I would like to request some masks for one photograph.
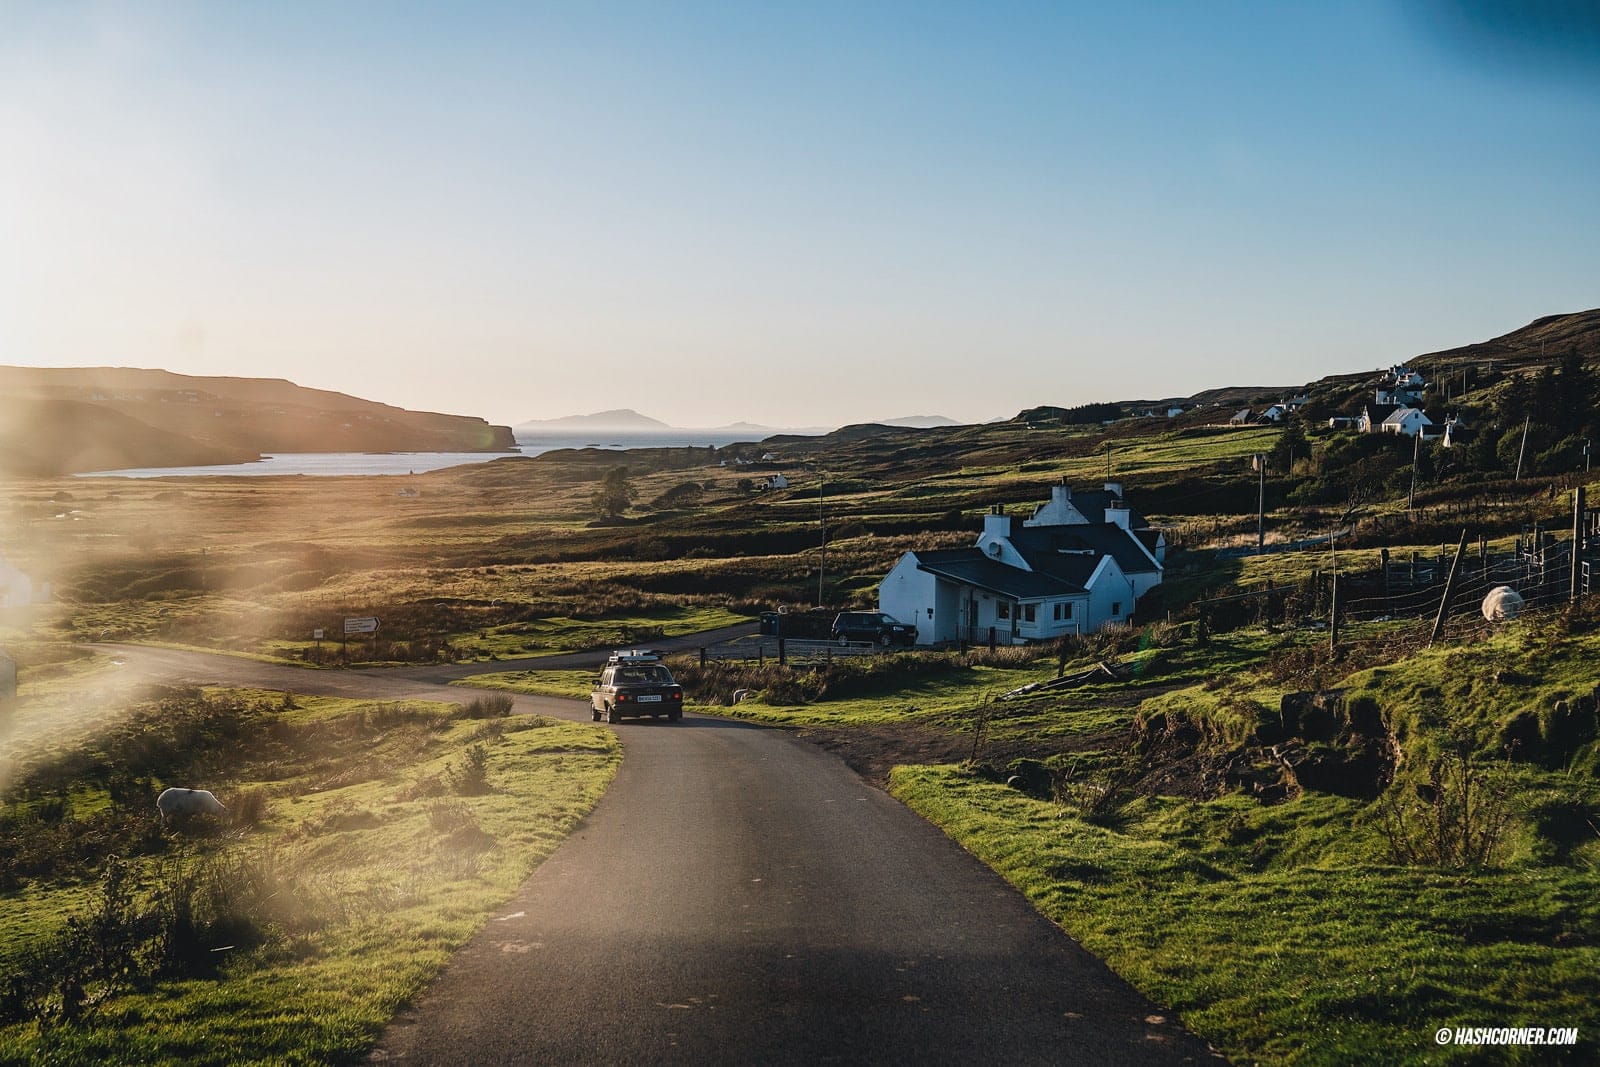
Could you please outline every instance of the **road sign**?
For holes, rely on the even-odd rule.
[[[314,640],[319,641],[324,639],[324,630],[320,628],[316,628],[313,632]]]
[[[377,617],[365,617],[363,618],[345,618],[343,625],[344,635],[375,633],[380,625]]]

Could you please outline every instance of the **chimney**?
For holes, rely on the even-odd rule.
[[[1109,503],[1105,511],[1105,521],[1127,531],[1130,527],[1130,513],[1125,503],[1118,499]]]
[[[1119,481],[1106,481],[1104,487],[1106,492],[1111,495],[1119,501],[1123,499],[1123,484]]]
[[[1009,537],[1011,532],[1011,518],[1005,514],[1003,505],[994,505],[984,519],[983,536],[988,537]]]

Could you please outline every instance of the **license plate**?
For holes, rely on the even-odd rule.
[[[661,702],[663,698],[658,694],[656,695],[644,695],[639,697],[638,699],[640,703]]]

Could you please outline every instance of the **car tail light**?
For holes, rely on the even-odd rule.
[[[627,695],[620,693],[616,695],[616,702],[621,703],[626,702],[628,699]]]
[[[681,701],[683,697],[682,691],[677,691],[672,694],[672,699]]]

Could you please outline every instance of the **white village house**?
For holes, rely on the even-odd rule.
[[[1015,644],[1129,624],[1138,599],[1161,582],[1166,549],[1165,537],[1125,504],[1120,483],[1107,482],[1105,489],[1075,493],[1065,484],[1052,487],[1052,498],[1025,521],[995,510],[984,517],[984,529],[970,548],[906,552],[879,585],[879,610],[916,627],[918,645],[957,641],[986,642],[992,627],[999,643]]]
[[[15,607],[23,607],[49,599],[49,583],[42,583],[37,589],[28,575],[3,559],[0,559],[0,608]]]

